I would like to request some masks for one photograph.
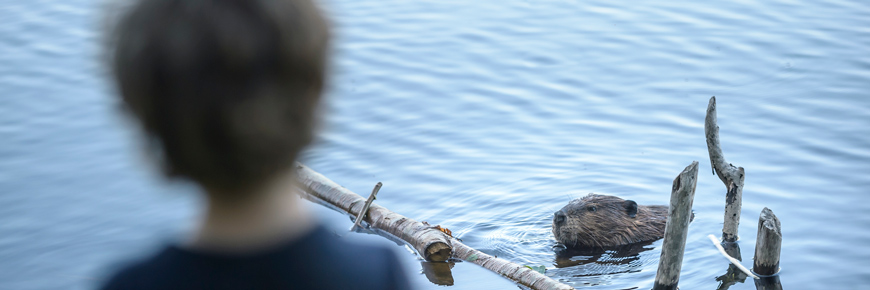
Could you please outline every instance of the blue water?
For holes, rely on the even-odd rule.
[[[626,263],[609,263],[617,253],[574,257],[576,266],[557,267],[549,225],[552,212],[588,192],[616,195],[645,204],[667,204],[672,179],[694,159],[702,163],[680,282],[681,289],[716,289],[728,267],[705,235],[721,233],[725,187],[711,171],[702,127],[708,98],[717,96],[723,150],[728,161],[746,169],[740,244],[744,265],[751,267],[758,213],[769,206],[783,222],[781,281],[786,289],[862,289],[870,284],[870,113],[870,4],[862,1],[649,1],[628,4],[609,1],[376,1],[330,0],[323,3],[336,27],[334,69],[318,140],[303,154],[302,162],[350,189],[365,195],[378,180],[384,183],[377,203],[407,216],[445,226],[471,246],[519,264],[546,266],[548,275],[582,289],[651,289],[662,241],[655,242]],[[23,1],[0,0],[0,289],[88,289],[95,286],[117,260],[146,252],[192,226],[199,200],[191,185],[163,181],[143,154],[132,123],[117,110],[118,102],[99,62],[99,0]],[[468,262],[454,266],[455,289],[511,289],[514,284]],[[417,257],[397,246],[418,289],[443,289],[424,278]],[[313,205],[320,217],[339,232],[351,225],[344,216]],[[353,235],[349,238],[374,243],[389,243],[377,236]],[[729,289],[755,289],[751,280]]]

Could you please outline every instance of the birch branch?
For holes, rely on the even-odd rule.
[[[569,290],[574,288],[556,281],[545,275],[526,267],[502,259],[496,258],[467,246],[456,239],[448,236],[436,228],[398,214],[376,204],[371,204],[367,215],[362,215],[362,220],[374,228],[379,229],[399,238],[409,244],[427,261],[443,262],[452,257],[464,260],[481,266],[523,285],[536,290]],[[301,164],[297,163],[296,168],[298,179],[301,185],[302,196],[315,202],[324,202],[339,210],[351,215],[360,215],[366,199],[339,185],[322,175]]]
[[[556,281],[547,276],[536,271],[528,267],[519,265],[501,258],[497,258],[472,248],[454,239],[453,238],[454,253],[454,257],[460,259],[471,262],[510,279],[516,282],[532,289],[540,289],[569,290],[574,288]]]
[[[371,204],[367,214],[361,219],[373,227],[382,230],[404,241],[413,247],[427,261],[443,262],[452,256],[452,248],[448,239],[443,233],[438,230],[412,219],[402,216],[376,204]],[[298,163],[296,167],[298,179],[302,186],[303,197],[318,202],[326,202],[335,208],[351,215],[358,216],[362,211],[366,199],[339,185],[318,173]]]

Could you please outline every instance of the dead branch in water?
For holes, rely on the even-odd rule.
[[[742,192],[744,184],[744,168],[732,165],[726,161],[722,152],[719,137],[719,129],[717,122],[716,100],[715,96],[710,99],[705,120],[705,134],[712,167],[717,175],[727,188],[726,201],[723,230],[723,242],[735,242],[738,238],[738,229],[740,218],[740,214],[742,203]]]
[[[398,214],[376,204],[371,204],[367,214],[361,215],[366,199],[339,185],[322,175],[301,164],[297,163],[296,169],[302,192],[303,197],[318,202],[325,202],[350,215],[359,216],[372,227],[387,232],[411,245],[427,261],[443,262],[452,257],[474,263],[523,285],[538,290],[548,289],[565,290],[574,288],[556,281],[549,277],[527,267],[494,257],[467,246],[436,228]]]
[[[661,255],[653,289],[656,290],[670,290],[677,289],[688,230],[692,215],[691,211],[697,182],[698,168],[698,161],[693,161],[690,165],[685,168],[676,178],[673,183],[672,190],[668,212],[668,218],[666,223]]]
[[[761,213],[759,219],[753,270],[757,273],[763,275],[774,275],[779,271],[780,257],[782,238],[781,225],[780,221],[773,212],[769,208],[765,207]]]

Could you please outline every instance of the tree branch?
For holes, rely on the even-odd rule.
[[[722,152],[719,137],[719,129],[717,122],[716,100],[714,95],[709,102],[705,122],[705,134],[712,168],[726,187],[727,191],[723,230],[723,242],[735,242],[738,238],[738,230],[742,200],[742,192],[744,184],[744,169],[741,167],[737,167],[727,162]]]
[[[550,289],[559,290],[568,290],[574,288],[556,281],[545,275],[526,267],[502,259],[496,258],[474,249],[447,235],[434,227],[430,226],[398,214],[376,204],[371,204],[367,215],[363,216],[362,220],[369,224],[372,228],[379,229],[399,238],[413,247],[427,261],[443,262],[452,257],[471,262],[504,276],[518,283],[536,290]],[[359,215],[362,210],[365,199],[322,175],[301,164],[297,163],[296,167],[298,179],[301,184],[302,196],[315,202],[326,203],[335,209],[351,215]]]

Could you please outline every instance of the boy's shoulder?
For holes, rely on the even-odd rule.
[[[393,250],[382,246],[365,245],[344,241],[321,225],[301,238],[261,252],[242,255],[197,251],[171,245],[146,258],[127,265],[115,274],[102,289],[380,289],[409,289],[409,283],[403,272],[402,266]]]

